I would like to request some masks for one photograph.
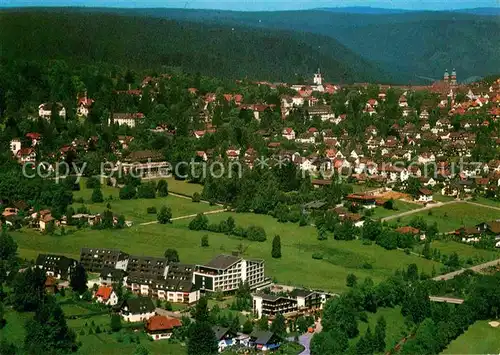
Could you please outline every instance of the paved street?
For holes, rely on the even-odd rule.
[[[492,261],[488,262],[468,268],[466,268],[452,272],[434,277],[433,280],[447,280],[451,279],[467,270],[471,270],[477,272],[478,272],[483,269],[493,266],[500,265],[500,259],[499,259]]]

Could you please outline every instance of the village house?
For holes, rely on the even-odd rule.
[[[292,128],[288,127],[286,128],[284,128],[282,132],[282,137],[288,140],[295,140],[295,132]]]
[[[270,331],[263,331],[255,329],[250,335],[250,345],[258,351],[262,351],[263,352],[275,350],[280,347],[281,341],[279,337],[274,333]]]
[[[212,328],[215,335],[215,337],[218,343],[218,352],[221,353],[227,348],[236,344],[236,341],[237,333],[229,328],[218,326],[213,326]]]
[[[144,120],[144,116],[145,117],[143,113],[113,113],[111,117],[108,120],[108,124],[111,125],[111,124],[126,125],[133,128],[134,127]]]
[[[105,267],[126,270],[129,256],[125,253],[121,251],[116,249],[98,248],[82,248],[80,254],[80,262],[84,267],[87,272],[101,272]]]
[[[420,188],[416,198],[415,200],[417,201],[426,203],[434,201],[433,200],[433,193],[431,190],[424,188]]]
[[[99,286],[98,290],[95,292],[94,297],[98,303],[102,303],[109,306],[115,306],[118,302],[118,297],[117,295],[111,286]]]
[[[77,115],[79,116],[88,117],[88,115],[90,111],[91,106],[93,105],[94,101],[93,99],[87,98],[87,97],[86,93],[85,96],[78,99],[77,108]]]
[[[155,307],[151,299],[147,297],[138,297],[136,298],[130,298],[126,300],[118,307],[119,313],[125,321],[130,322],[141,322],[146,321],[155,315]]]
[[[160,340],[167,339],[171,338],[173,330],[178,327],[182,327],[182,322],[178,319],[159,315],[155,315],[147,320],[145,327],[147,334],[154,340]]]
[[[49,120],[52,118],[52,113],[53,111],[57,112],[59,117],[65,119],[66,117],[66,111],[62,103],[57,102],[55,103],[43,103],[39,105],[39,109],[38,113],[39,117]]]
[[[24,164],[30,162],[35,162],[36,160],[37,155],[35,151],[35,149],[30,147],[31,148],[23,148],[19,149],[16,153],[16,157],[19,162],[19,163]]]

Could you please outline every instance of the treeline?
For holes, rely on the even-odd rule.
[[[211,25],[144,17],[121,16],[116,14],[93,13],[81,11],[77,14],[67,9],[58,12],[26,10],[22,11],[4,11],[0,13],[0,41],[3,47],[1,55],[4,59],[25,60],[40,60],[63,59],[71,63],[111,63],[138,69],[160,68],[164,66],[181,67],[187,71],[228,78],[248,78],[277,80],[294,79],[297,73],[308,76],[316,70],[319,64],[332,81],[359,81],[381,78],[382,74],[372,65],[333,39],[316,35],[270,30],[253,29],[240,26]],[[31,36],[19,36],[20,33],[31,33]]]
[[[225,220],[223,220],[217,224],[209,222],[208,218],[203,213],[199,213],[194,219],[192,219],[188,226],[190,230],[200,231],[204,230],[216,233],[223,233],[228,235],[232,235],[246,239],[250,241],[254,241],[263,242],[267,240],[267,236],[265,230],[259,226],[250,226],[246,228],[236,225],[234,219],[230,216]]]

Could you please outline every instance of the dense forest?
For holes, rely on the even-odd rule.
[[[455,67],[459,74],[459,81],[472,76],[482,76],[496,72],[500,64],[500,45],[491,34],[500,32],[500,24],[495,16],[483,16],[450,12],[414,12],[387,14],[340,13],[325,11],[245,12],[168,9],[117,10],[124,14],[164,17],[180,20],[201,21],[205,23],[224,24],[235,26],[243,25],[262,28],[291,30],[318,34],[334,38],[358,54],[376,63],[390,74],[396,81],[403,82],[409,81],[427,83],[421,76],[439,79],[446,68],[450,70]]]
[[[299,77],[309,76],[320,66],[326,77],[332,81],[341,82],[385,80],[383,73],[332,38],[311,34],[218,25],[208,25],[191,22],[142,17],[135,17],[69,10],[48,11],[42,10],[7,10],[0,13],[0,57],[4,60],[47,60],[60,59],[73,64],[85,64],[103,62],[126,66],[135,69],[159,69],[164,66],[181,67],[186,71],[227,78],[244,78],[272,80],[295,80]]]

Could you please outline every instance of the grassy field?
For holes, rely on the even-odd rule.
[[[360,322],[358,324],[358,328],[360,333],[357,337],[350,340],[350,345],[354,347],[360,337],[365,334],[366,331],[369,325],[373,335],[377,321],[380,316],[384,317],[387,325],[386,328],[386,351],[392,349],[402,338],[408,334],[409,330],[406,329],[405,320],[404,316],[401,313],[401,307],[397,307],[393,308],[379,308],[376,313],[368,313],[368,323]]]
[[[147,208],[155,206],[158,210],[165,205],[171,208],[173,217],[195,214],[212,210],[220,209],[220,206],[211,206],[205,202],[195,203],[190,201],[190,199],[170,195],[166,197],[158,197],[154,199],[119,200],[119,189],[107,186],[102,186],[102,192],[105,200],[112,196],[112,200],[101,203],[91,203],[92,190],[83,187],[80,191],[74,191],[74,199],[78,199],[83,198],[85,206],[93,213],[101,213],[107,208],[108,202],[111,206],[111,210],[117,214],[123,214],[126,219],[138,223],[146,222],[156,220],[156,214],[147,214]],[[82,203],[74,203],[73,207],[76,211],[78,207],[82,206]],[[182,182],[175,181],[179,184],[192,185]]]
[[[463,334],[449,344],[449,345],[443,352],[443,354],[496,354],[500,353],[500,328],[493,328],[489,326],[487,321],[477,321]]]
[[[383,218],[409,211],[414,210],[420,208],[422,208],[422,206],[417,204],[403,201],[399,200],[395,200],[394,205],[396,209],[392,210],[387,209],[383,208],[385,207],[377,206],[374,210],[373,218]]]
[[[24,230],[12,233],[19,246],[20,257],[33,259],[40,253],[58,253],[79,259],[80,247],[96,247],[117,248],[129,253],[154,256],[162,256],[166,248],[174,248],[178,250],[182,262],[191,263],[206,263],[219,253],[230,253],[242,243],[246,248],[245,257],[266,259],[266,274],[281,283],[335,291],[342,291],[346,289],[345,280],[348,273],[354,273],[360,278],[371,277],[376,281],[381,281],[398,269],[402,268],[411,263],[415,263],[429,274],[433,267],[440,270],[440,264],[398,251],[388,251],[376,245],[364,245],[359,241],[335,241],[331,235],[327,241],[318,241],[315,227],[299,227],[295,224],[281,224],[269,216],[225,212],[209,216],[210,223],[217,222],[232,215],[238,225],[245,226],[254,225],[261,226],[267,231],[267,242],[249,242],[236,237],[202,231],[190,231],[187,227],[190,219],[177,221],[170,225],[160,225],[156,224],[141,226],[137,225],[121,230],[80,230],[65,236],[42,235],[36,231]],[[271,258],[271,247],[273,236],[277,234],[281,236],[282,259]],[[201,248],[200,242],[202,235],[208,235],[210,247]],[[312,253],[323,253],[323,260],[312,260]]]
[[[500,218],[500,211],[485,207],[481,207],[464,203],[456,203],[434,208],[432,210],[420,212],[407,216],[401,218],[400,223],[402,225],[406,225],[414,218],[418,216],[423,217],[428,224],[436,222],[440,232],[448,232],[453,231],[463,226],[473,226],[484,221],[489,221]]]
[[[439,202],[447,202],[455,200],[455,198],[451,196],[445,196],[440,193],[435,193],[433,196],[433,200]]]
[[[494,207],[500,208],[500,201],[494,201],[496,200],[489,199],[482,197],[477,197],[473,202]]]
[[[494,260],[500,258],[500,252],[495,250],[487,250],[475,248],[473,246],[457,242],[451,241],[442,241],[436,240],[431,243],[431,248],[436,248],[440,250],[442,254],[450,255],[455,252],[462,258],[466,259],[467,258],[484,259],[485,261]]]

